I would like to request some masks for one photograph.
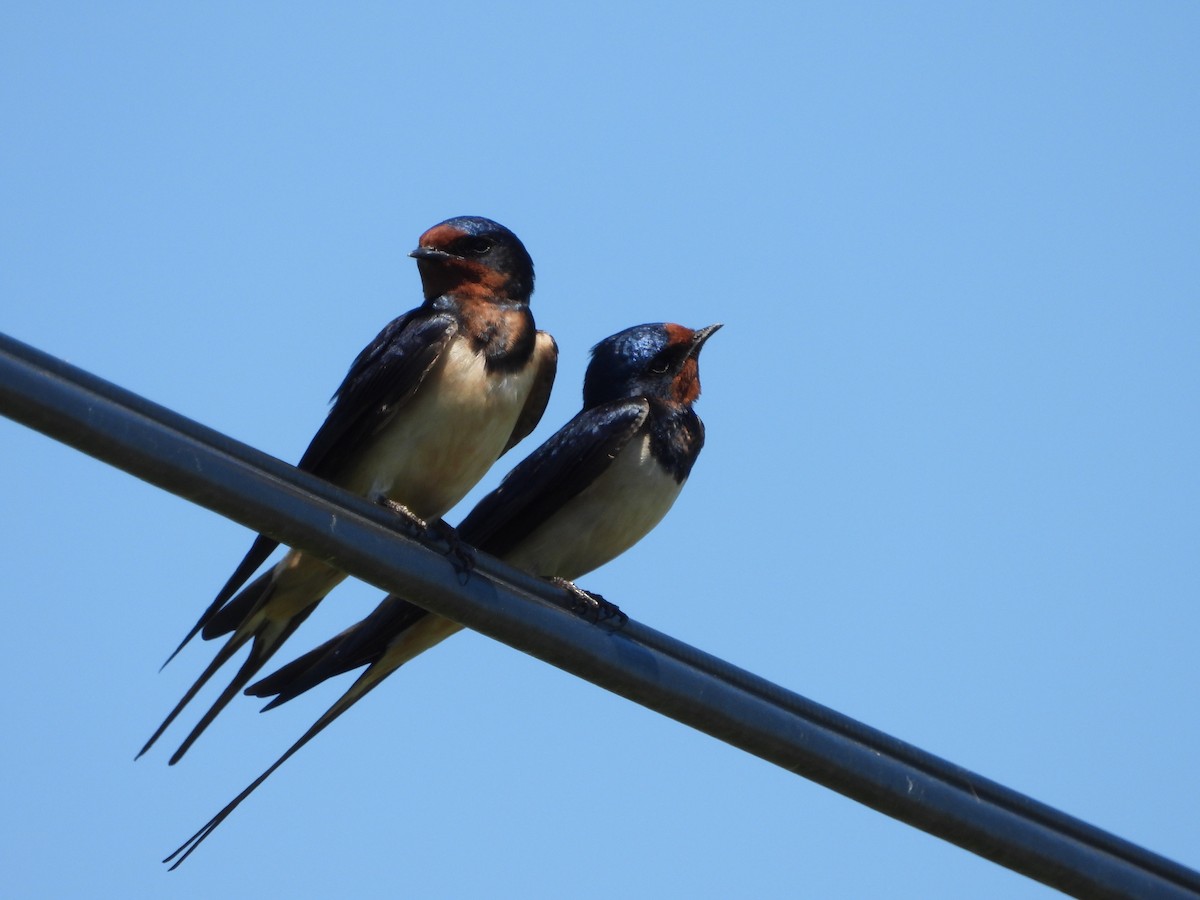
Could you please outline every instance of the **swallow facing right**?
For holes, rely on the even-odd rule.
[[[704,343],[721,325],[694,330],[671,323],[634,326],[596,345],[585,377],[583,410],[507,475],[500,486],[475,507],[458,528],[458,538],[515,566],[562,584],[579,597],[601,602],[571,583],[634,545],[663,518],[682,489],[704,443],[704,426],[692,407],[700,393],[698,355]],[[365,666],[366,670],[294,745],[165,861],[178,867],[245,799],[283,763],[402,664],[461,629],[461,625],[419,607],[396,595],[390,595],[365,619],[247,689],[249,695],[274,698],[264,709],[271,709],[331,677]]]
[[[557,347],[549,334],[536,330],[529,303],[534,287],[533,261],[517,236],[496,222],[480,217],[460,217],[444,221],[424,232],[414,252],[424,291],[424,304],[391,322],[359,355],[335,395],[334,405],[298,466],[356,493],[401,506],[398,511],[417,521],[439,519],[471,489],[497,458],[532,431],[546,407],[557,364]],[[171,657],[199,632],[206,640],[229,634],[226,644],[138,754],[144,754],[207,681],[242,645],[252,641],[250,654],[235,677],[169,760],[174,765],[226,704],[239,692],[345,574],[320,560],[295,549],[238,594],[239,590],[279,543],[261,534],[235,572]]]

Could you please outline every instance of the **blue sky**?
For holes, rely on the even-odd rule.
[[[1200,166],[1200,9],[1189,5],[897,4],[524,6],[263,5],[8,4],[0,15],[0,326],[6,332],[291,462],[298,459],[351,359],[382,325],[420,300],[410,250],[425,227],[454,214],[488,214],[520,234],[537,262],[536,317],[562,347],[557,391],[535,436],[497,466],[451,520],[575,411],[589,346],[640,321],[725,322],[701,360],[708,443],[678,504],[652,537],[585,581],[637,618],[861,720],[1196,868],[1200,863],[1196,634],[1200,624]],[[133,764],[133,754],[213,653],[197,645],[156,671],[246,549],[246,530],[3,419],[6,627],[0,635],[5,792],[0,831],[6,890],[21,897],[84,896],[100,887],[134,897],[356,896],[1047,897],[1049,890],[475,634],[462,634],[403,670],[284,767],[175,874],[157,863],[298,736],[343,685],[261,716],[247,699],[230,708],[177,768],[165,766],[166,746]],[[346,583],[292,640],[298,653],[374,607],[378,591]]]

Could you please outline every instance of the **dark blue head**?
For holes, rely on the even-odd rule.
[[[417,259],[426,299],[431,300],[444,294],[479,295],[527,303],[534,289],[534,271],[532,259],[518,237],[502,225],[483,217],[465,216],[448,219],[430,228],[419,238],[419,246],[409,254]]]
[[[722,325],[718,324],[695,330],[671,323],[656,323],[632,327],[607,338],[594,347],[584,381],[584,408],[590,408],[609,401],[643,396],[674,404],[691,405],[700,394],[697,357],[704,343]]]

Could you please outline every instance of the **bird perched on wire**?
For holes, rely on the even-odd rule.
[[[704,444],[704,426],[692,407],[700,393],[698,357],[703,344],[721,325],[695,330],[673,324],[651,324],[629,328],[597,344],[585,377],[583,410],[507,475],[499,487],[481,501],[458,527],[458,538],[533,574],[552,578],[582,601],[585,613],[612,614],[616,609],[575,586],[573,581],[632,547],[663,518],[681,491]],[[366,666],[366,670],[293,746],[164,862],[182,863],[236,807],[284,762],[401,665],[461,629],[460,625],[391,594],[365,619],[249,688],[247,694],[275,698],[266,708],[277,706],[331,677]]]
[[[297,466],[358,494],[389,503],[415,527],[425,530],[427,520],[438,520],[468,492],[501,455],[531,432],[544,412],[556,372],[558,348],[549,333],[536,330],[529,304],[534,287],[534,265],[523,243],[505,227],[483,217],[457,217],[426,230],[410,255],[416,259],[425,302],[388,324],[358,356],[334,396],[333,407]],[[138,754],[144,754],[207,681],[243,645],[252,641],[250,654],[234,678],[169,760],[175,764],[226,704],[241,690],[345,574],[308,554],[292,549],[282,560],[243,589],[247,580],[279,544],[262,534],[168,662],[199,632],[207,640],[230,634],[224,646]]]

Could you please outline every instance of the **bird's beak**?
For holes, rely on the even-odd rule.
[[[435,259],[450,258],[452,255],[444,251],[422,246],[419,246],[408,254],[411,257],[417,259]]]
[[[695,357],[709,337],[718,330],[723,327],[723,323],[716,323],[709,326],[699,329],[695,331],[692,340],[692,345],[689,356]]]

